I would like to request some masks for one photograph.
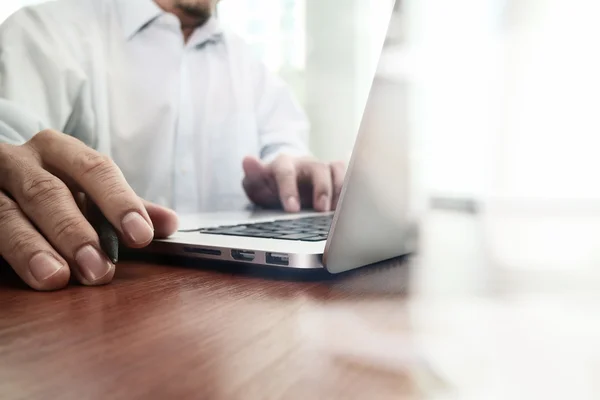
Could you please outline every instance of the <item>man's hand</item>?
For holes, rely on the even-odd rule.
[[[336,208],[343,183],[345,174],[345,167],[343,163],[323,163],[311,158],[298,158],[282,155],[270,164],[266,165],[254,157],[247,157],[243,163],[245,174],[243,186],[250,200],[261,207],[272,208],[282,207],[288,212],[297,212],[304,208],[313,208],[318,211],[329,211]]]
[[[72,273],[81,284],[90,285],[106,284],[112,280],[115,267],[101,250],[98,235],[82,213],[75,199],[82,192],[94,202],[118,232],[122,242],[131,247],[139,248],[148,245],[155,236],[168,236],[176,230],[177,218],[173,212],[141,200],[129,186],[117,166],[107,157],[91,149],[75,138],[48,129],[39,133],[23,146],[0,145],[0,254],[29,286],[38,290],[54,290],[66,286]]]

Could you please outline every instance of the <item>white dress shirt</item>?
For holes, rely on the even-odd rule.
[[[15,143],[26,141],[41,127],[48,127],[77,137],[89,145],[113,158],[135,191],[144,198],[173,208],[180,213],[237,209],[249,204],[240,184],[243,178],[242,161],[245,155],[255,155],[267,161],[283,152],[299,155],[307,154],[309,122],[282,81],[268,72],[242,40],[221,27],[214,18],[193,33],[185,44],[178,17],[163,11],[151,0],[60,0],[22,9],[0,26],[0,97],[10,101],[0,103],[0,141]],[[16,107],[37,121],[20,121],[10,110]]]

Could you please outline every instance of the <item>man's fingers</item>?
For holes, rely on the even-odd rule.
[[[254,200],[252,195],[264,188],[263,180],[272,181],[271,177],[275,178],[280,201],[286,211],[291,212],[300,211],[302,204],[311,204],[316,211],[326,212],[335,208],[343,185],[345,169],[342,163],[326,164],[308,158],[300,159],[282,155],[269,165],[269,170],[265,172],[265,168],[257,159],[247,158],[244,162],[244,168],[246,175],[244,186],[250,198]]]
[[[251,201],[258,205],[265,207],[277,207],[280,203],[278,199],[277,187],[272,177],[271,171],[261,161],[254,157],[246,157],[243,161],[244,178],[242,184],[244,190]]]
[[[292,158],[283,156],[279,158],[271,164],[272,172],[278,187],[279,198],[286,212],[299,212],[301,208],[298,187],[298,178],[295,164]]]
[[[254,157],[245,157],[242,164],[246,179],[248,180],[250,184],[263,184],[268,177],[269,172],[268,168],[264,166],[260,160]]]
[[[66,135],[51,131],[44,131],[35,136],[28,144],[41,155],[41,160],[45,167],[57,172],[61,177],[66,176],[74,181],[96,204],[102,212],[115,228],[120,231],[125,242],[132,247],[142,247],[150,243],[154,235],[152,222],[141,200],[133,191],[116,165],[110,158],[95,151],[76,139]]]
[[[332,206],[332,195],[333,191],[332,186],[332,177],[330,169],[328,165],[314,161],[304,161],[299,166],[303,180],[309,178],[312,185],[312,196],[313,208],[317,211],[326,212],[331,210]]]
[[[155,231],[155,238],[167,238],[176,232],[178,228],[178,219],[177,215],[174,211],[150,202],[142,200],[145,207],[153,223]]]
[[[74,267],[73,271],[81,283],[89,285],[98,285],[110,282],[114,273],[114,266],[100,249],[98,235],[83,215],[75,201],[71,192],[63,182],[47,171],[33,165],[18,169],[13,172],[13,178],[7,182],[6,189],[14,198],[19,205],[20,209],[37,227],[44,235],[49,243]],[[4,226],[0,226],[2,233],[8,229]]]
[[[343,185],[345,179],[345,175],[346,171],[345,164],[341,162],[335,162],[330,165],[331,173],[333,188],[333,194],[332,207],[333,209],[337,208]]]
[[[65,287],[68,283],[70,276],[70,271],[67,262],[61,257],[35,228],[22,212],[16,203],[5,194],[0,191],[0,254],[11,266],[26,284],[37,290],[56,290]]]

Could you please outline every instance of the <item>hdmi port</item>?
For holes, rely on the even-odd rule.
[[[255,256],[255,252],[251,251],[243,250],[231,250],[231,255],[234,260],[241,261],[250,262],[254,260]]]

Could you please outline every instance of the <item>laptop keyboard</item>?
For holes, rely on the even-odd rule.
[[[318,216],[306,217],[289,220],[278,220],[266,222],[239,224],[241,225],[222,226],[211,228],[200,229],[199,232],[206,234],[235,236],[289,240],[313,242],[326,240],[332,223],[333,215],[327,215],[325,216]]]

